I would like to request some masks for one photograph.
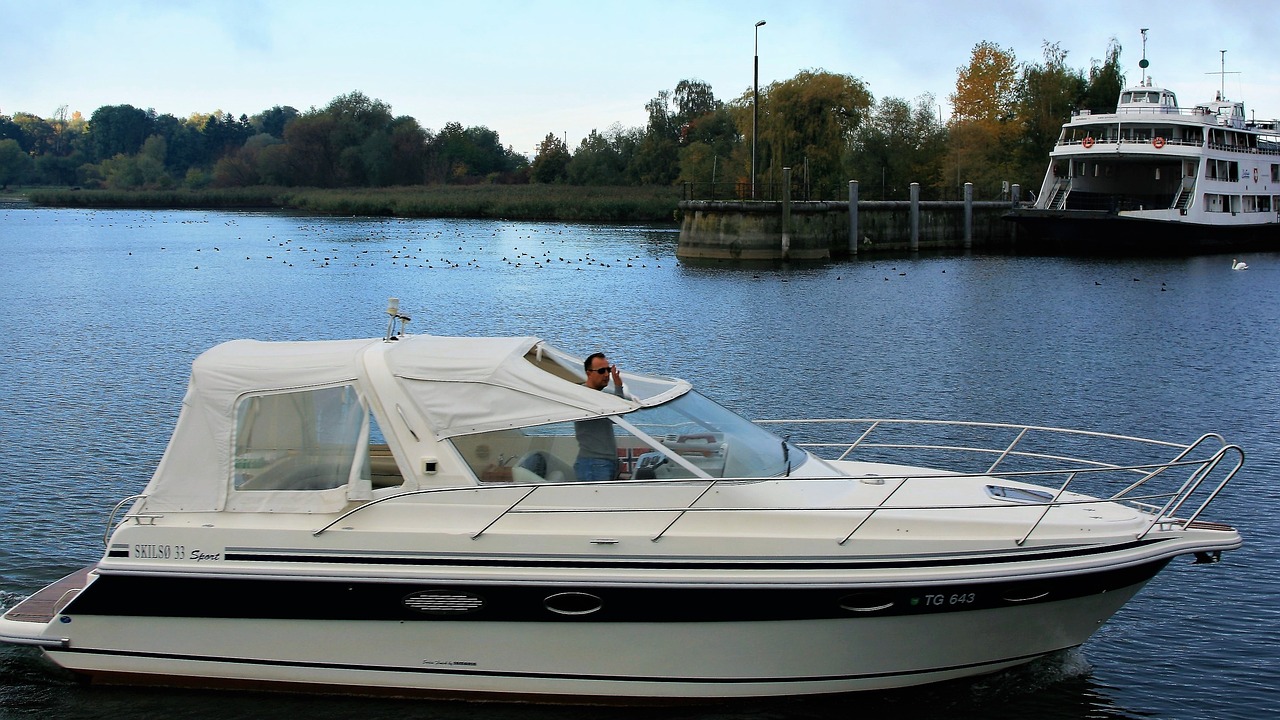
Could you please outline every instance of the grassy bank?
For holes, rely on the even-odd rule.
[[[471,186],[421,186],[372,189],[313,189],[258,187],[194,191],[188,190],[152,191],[45,189],[31,191],[28,198],[35,204],[53,207],[180,209],[286,209],[319,214],[412,217],[497,218],[557,221],[644,222],[674,222],[680,194],[678,187],[578,187],[555,185],[475,185]]]

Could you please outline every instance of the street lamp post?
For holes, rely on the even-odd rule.
[[[756,142],[758,118],[758,29],[767,23],[763,20],[755,23],[755,49],[753,59],[753,112],[752,135],[751,180],[751,198],[756,200]]]

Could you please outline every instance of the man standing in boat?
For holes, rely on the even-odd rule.
[[[619,468],[617,453],[617,444],[613,428],[614,424],[607,418],[596,418],[575,422],[575,434],[579,448],[577,458],[573,466],[577,481],[613,480],[617,477]],[[605,355],[599,352],[589,355],[584,362],[587,388],[603,391],[612,379],[615,394],[624,398],[623,382],[618,368],[610,364]]]

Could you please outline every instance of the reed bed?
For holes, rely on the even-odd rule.
[[[256,186],[243,188],[196,190],[135,190],[42,189],[30,191],[29,199],[35,204],[53,207],[180,209],[280,209],[327,215],[470,218],[497,218],[549,221],[598,222],[674,222],[681,193],[678,187],[639,186],[611,187],[583,187],[559,185],[472,185],[468,186],[415,186],[411,187],[327,189]]]

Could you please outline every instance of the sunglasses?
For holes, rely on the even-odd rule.
[[[612,370],[612,366],[608,366],[594,369],[588,371],[588,373],[595,373],[600,375],[604,375],[608,373]]]

